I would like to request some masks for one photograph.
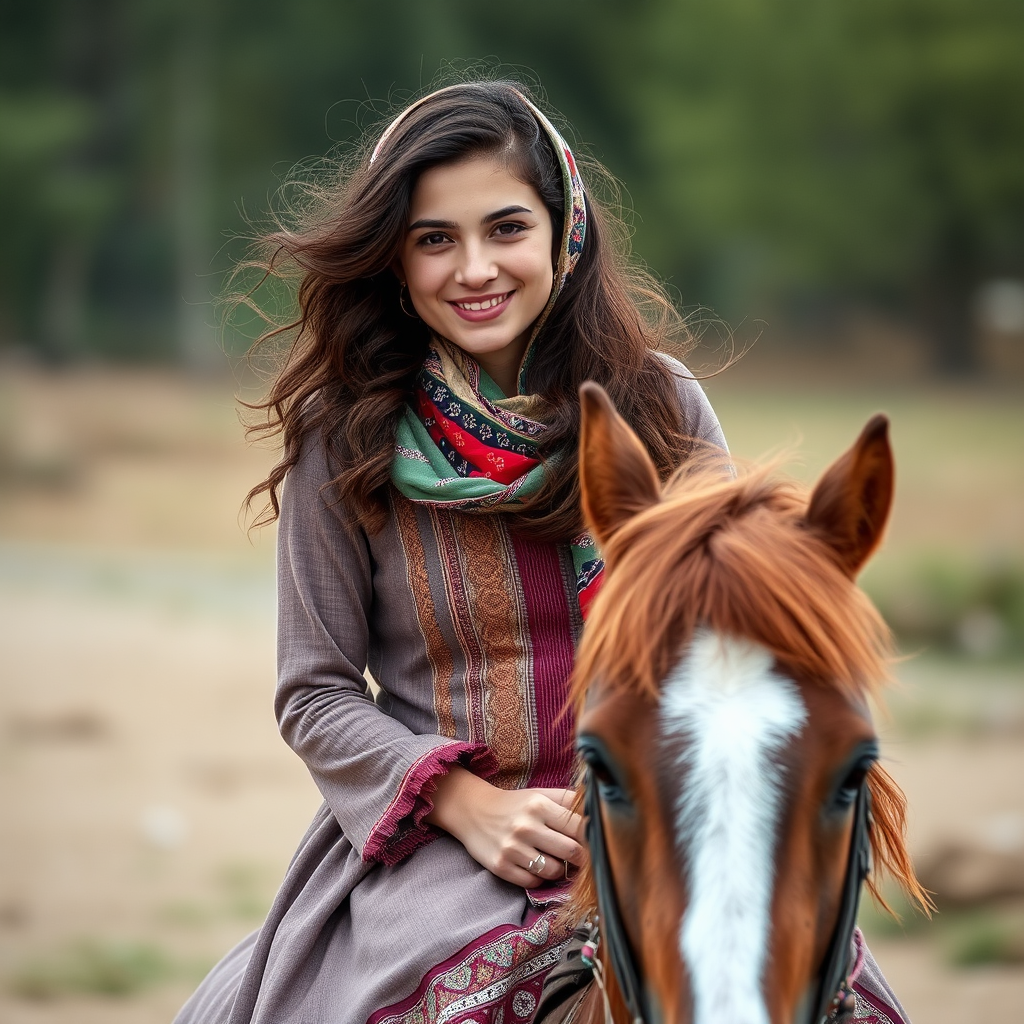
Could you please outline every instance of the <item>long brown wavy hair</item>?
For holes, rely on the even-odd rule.
[[[412,191],[424,170],[476,156],[499,156],[519,179],[533,186],[550,213],[556,247],[563,236],[563,184],[557,159],[547,136],[518,94],[529,94],[522,84],[505,81],[471,81],[440,92],[407,113],[371,166],[368,158],[377,134],[367,137],[332,183],[305,190],[309,201],[300,213],[280,218],[244,267],[297,284],[298,314],[291,322],[271,326],[255,343],[249,357],[274,340],[290,341],[266,399],[247,406],[266,415],[248,431],[260,437],[283,434],[283,457],[248,496],[248,508],[263,493],[270,500],[253,524],[271,523],[279,513],[279,488],[312,437],[321,437],[332,469],[334,494],[371,533],[384,523],[396,428],[426,354],[430,334],[425,324],[400,309],[400,285],[392,269],[406,231]],[[543,399],[547,426],[538,451],[546,466],[545,482],[515,517],[519,527],[542,539],[563,541],[581,532],[577,455],[580,418],[578,387],[587,378],[599,382],[646,446],[663,478],[676,468],[689,449],[672,372],[656,351],[671,346],[678,354],[688,348],[689,332],[661,285],[630,261],[627,231],[619,214],[613,180],[596,161],[582,160],[588,203],[587,233],[581,257],[536,338],[526,388]],[[243,301],[257,309],[251,293]]]

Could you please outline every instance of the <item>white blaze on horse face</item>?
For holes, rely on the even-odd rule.
[[[695,1024],[769,1024],[761,986],[769,933],[776,835],[781,799],[781,772],[773,757],[802,728],[808,714],[795,684],[774,672],[772,655],[758,645],[704,631],[697,634],[687,654],[665,682],[661,700],[662,732],[677,753],[684,778],[677,805],[677,843],[687,870],[688,903],[679,930],[680,951],[690,976]]]

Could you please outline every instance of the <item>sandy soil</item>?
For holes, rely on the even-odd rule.
[[[32,421],[34,435],[0,435],[7,461],[0,504],[0,787],[5,813],[0,845],[0,1020],[12,1024],[145,1024],[168,1021],[206,966],[259,922],[282,871],[320,799],[305,771],[278,736],[270,707],[274,680],[272,534],[249,543],[236,523],[240,496],[268,463],[267,453],[242,448],[227,391],[142,375],[95,375],[89,379],[21,378],[5,399],[4,423]],[[994,823],[1024,821],[1024,680],[1018,667],[988,670],[923,661],[908,663],[882,742],[892,770],[907,792],[912,812],[911,848],[920,856],[949,838],[991,832]],[[872,946],[915,1021],[943,1024],[1014,1018],[1024,1002],[1024,966],[987,966],[967,970],[950,966],[950,933],[937,924],[896,938],[879,932]],[[151,984],[117,997],[68,991],[59,966],[81,940],[158,949],[162,965]],[[35,999],[18,993],[30,977],[49,979]]]

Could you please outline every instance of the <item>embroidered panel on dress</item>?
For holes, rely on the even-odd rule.
[[[854,982],[855,1010],[849,1024],[904,1024],[903,1020],[895,1010],[887,1006],[878,1005],[880,1001],[872,998],[859,984]]]
[[[573,660],[578,613],[557,547],[509,535],[497,518],[424,508],[395,495],[394,504],[397,532],[405,553],[406,575],[432,676],[434,710],[439,734],[488,745],[500,768],[488,781],[503,787],[569,785],[573,767],[571,715],[562,715]]]
[[[532,1020],[546,975],[557,962],[569,937],[552,925],[553,913],[547,912],[525,927],[504,926],[494,929],[427,974],[414,994],[396,1005],[375,1012],[366,1024],[527,1024]]]
[[[469,742],[484,742],[486,734],[482,706],[480,699],[482,688],[482,653],[470,622],[471,610],[462,579],[455,537],[450,515],[439,515],[431,509],[427,509],[436,540],[444,586],[445,602],[449,607],[455,639],[464,661],[463,686],[468,735]]]
[[[499,771],[488,780],[506,789],[524,785],[537,754],[525,611],[521,605],[520,586],[513,569],[513,554],[506,534],[495,517],[442,513],[437,514],[438,536],[442,543],[442,562],[453,570],[447,579],[455,600],[467,610],[465,616],[454,615],[467,663],[466,692],[484,732],[482,737],[498,762]]]
[[[405,556],[408,582],[416,610],[417,618],[424,640],[427,658],[431,669],[433,685],[433,699],[438,735],[454,738],[458,735],[453,709],[452,689],[454,668],[451,650],[445,640],[438,622],[435,603],[431,591],[426,552],[420,535],[415,507],[405,498],[396,496],[393,500],[396,521]]]

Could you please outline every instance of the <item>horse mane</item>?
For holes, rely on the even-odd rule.
[[[723,467],[721,456],[699,455],[692,457],[667,483],[661,501],[632,516],[603,543],[607,574],[589,615],[570,684],[570,701],[580,715],[590,682],[599,674],[602,688],[620,688],[656,701],[660,687],[698,627],[755,641],[771,652],[784,671],[819,685],[836,687],[851,695],[878,697],[881,686],[889,681],[893,649],[890,631],[873,605],[840,565],[833,549],[804,522],[809,496],[807,488],[777,474],[777,462],[733,470]],[[874,804],[871,840],[874,861],[926,912],[932,903],[915,876],[906,844],[905,797],[887,772],[876,764],[867,777]],[[578,875],[569,901],[572,912],[584,914],[597,903],[588,869]],[[887,909],[874,869],[867,884],[874,897]]]

